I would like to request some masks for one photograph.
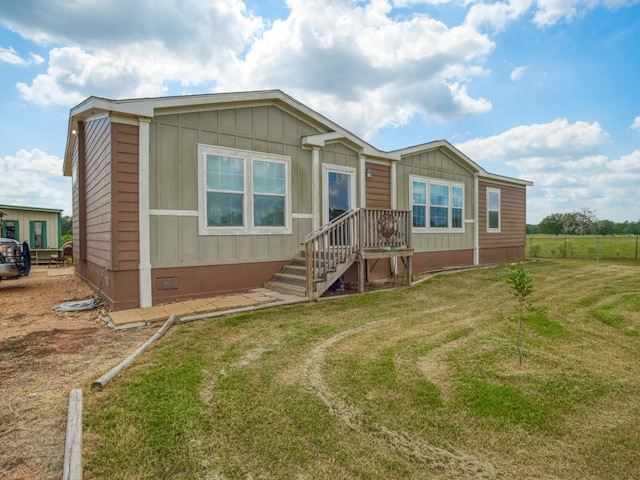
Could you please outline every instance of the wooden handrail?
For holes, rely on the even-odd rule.
[[[411,249],[411,211],[403,211],[387,209],[357,209],[348,211],[310,234],[303,241],[306,259],[307,281],[307,295],[311,298],[315,282],[325,280],[329,271],[336,271],[339,264],[355,259],[356,254],[361,254],[366,250],[389,249]]]

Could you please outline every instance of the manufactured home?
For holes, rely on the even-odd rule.
[[[0,237],[15,240],[19,243],[28,242],[30,249],[32,263],[49,263],[51,255],[57,255],[61,245],[62,230],[61,223],[62,210],[57,209],[10,205],[0,205]]]
[[[73,198],[74,258],[77,275],[100,291],[113,310],[151,306],[177,300],[239,292],[267,285],[313,299],[318,296],[340,277],[363,288],[365,282],[410,278],[415,274],[435,269],[515,261],[524,259],[527,181],[490,174],[445,139],[393,151],[381,151],[278,89],[266,91],[120,100],[92,97],[71,109],[63,171],[72,178]]]

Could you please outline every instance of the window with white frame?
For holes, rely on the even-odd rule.
[[[500,216],[501,204],[501,190],[495,188],[487,187],[486,196],[487,194],[487,232],[500,232],[501,228],[501,220]]]
[[[200,234],[257,234],[290,233],[290,157],[235,149],[203,145],[199,145],[200,203]]]
[[[411,194],[411,205],[413,216],[413,226],[416,230],[447,231],[464,231],[464,185],[456,183],[422,177],[410,176]]]

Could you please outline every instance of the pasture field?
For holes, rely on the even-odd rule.
[[[84,478],[139,479],[619,479],[639,478],[640,456],[640,270],[637,265],[555,260],[526,263],[536,282],[526,315],[523,342],[523,365],[519,365],[516,347],[518,308],[506,282],[508,271],[503,265],[433,276],[412,287],[283,307],[177,325],[104,390],[84,390]]]
[[[566,258],[585,259],[598,261],[603,260],[640,260],[640,236],[591,236],[531,234],[527,235],[525,256],[530,259],[537,258]]]

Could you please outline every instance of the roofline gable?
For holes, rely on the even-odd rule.
[[[114,100],[92,96],[72,108],[70,112],[63,166],[63,174],[70,177],[75,134],[79,123],[98,115],[112,114],[137,120],[143,118],[152,118],[157,115],[249,106],[274,105],[317,128],[321,133],[302,137],[302,147],[307,148],[323,147],[328,144],[339,142],[343,143],[366,157],[395,162],[401,162],[403,157],[434,149],[442,149],[469,170],[480,176],[520,185],[531,186],[532,182],[490,174],[453,145],[446,140],[439,140],[391,151],[382,151],[319,113],[278,89],[267,90],[146,98]]]

